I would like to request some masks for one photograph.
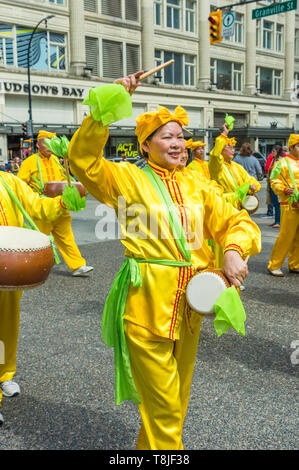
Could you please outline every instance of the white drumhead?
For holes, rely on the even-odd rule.
[[[255,196],[249,195],[248,194],[245,198],[244,203],[243,201],[243,206],[246,210],[251,211],[255,210],[258,206],[258,200]]]
[[[186,297],[189,304],[192,309],[200,313],[205,314],[210,314],[214,313],[214,305],[216,301],[221,294],[227,287],[225,281],[216,273],[207,271],[207,272],[198,273],[192,278],[188,284],[186,292]]]
[[[42,233],[35,230],[27,229],[19,227],[5,226],[0,226],[0,251],[21,251],[36,250],[48,248],[51,244],[48,236]]]

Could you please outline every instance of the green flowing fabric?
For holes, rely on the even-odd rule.
[[[250,184],[248,183],[246,183],[241,186],[238,187],[235,192],[235,200],[240,199],[242,204],[243,204],[249,190]]]
[[[84,99],[83,104],[85,105],[89,105],[91,116],[93,120],[102,122],[103,126],[106,126],[116,121],[133,116],[131,97],[122,84],[108,84],[93,88],[89,91],[89,95]]]
[[[224,164],[224,166],[226,170],[230,175],[233,180],[236,187],[236,189],[234,193],[235,195],[235,200],[240,199],[242,203],[242,205],[244,201],[249,189],[250,185],[249,183],[245,183],[242,185],[240,187],[234,175],[230,169]]]
[[[293,172],[288,160],[287,158],[286,161],[288,168],[289,173],[295,190],[295,194],[289,198],[289,204],[297,203],[299,200],[299,194],[297,186]]]
[[[86,197],[81,197],[80,193],[77,187],[75,186],[70,186],[66,185],[62,193],[61,197],[63,202],[67,209],[72,211],[79,212],[79,211],[84,209],[86,205]]]
[[[216,316],[214,320],[214,327],[218,337],[224,333],[231,327],[244,337],[245,335],[245,328],[244,324],[246,320],[246,314],[241,300],[236,288],[235,287],[231,287],[224,290],[215,303],[214,308]]]
[[[136,287],[142,287],[142,278],[140,270],[139,263],[148,263],[179,267],[192,265],[187,262],[178,262],[174,260],[150,259],[141,259],[127,258],[123,263],[113,283],[106,300],[103,312],[102,323],[102,338],[104,343],[109,347],[114,347],[115,379],[115,402],[117,406],[127,399],[137,404],[141,402],[140,398],[133,379],[130,362],[130,357],[124,330],[123,318],[130,284]]]
[[[168,215],[170,224],[172,230],[173,236],[180,251],[184,258],[189,262],[191,261],[191,253],[190,249],[182,224],[170,195],[165,185],[161,179],[149,165],[148,165],[141,170],[147,175],[147,176],[156,190],[161,200],[164,204],[167,210]]]
[[[280,159],[277,164],[274,167],[271,172],[270,177],[271,180],[275,179],[281,172],[282,168],[282,162]]]
[[[229,131],[232,131],[234,127],[235,118],[234,117],[229,115],[226,113],[225,119],[225,123],[227,124]]]
[[[39,173],[40,181],[39,186],[42,193],[44,189],[44,186],[42,174],[40,163],[40,160],[38,152],[36,155],[37,157],[37,164]],[[34,179],[38,184],[38,182],[34,177]]]
[[[18,198],[17,197],[6,182],[2,177],[0,174],[0,178],[9,195],[21,212],[23,216],[28,222],[32,228],[32,229],[37,231],[40,232],[38,228],[34,222],[21,204]],[[55,246],[54,239],[52,234],[50,234],[49,237],[52,247],[56,264],[60,264],[60,260]]]

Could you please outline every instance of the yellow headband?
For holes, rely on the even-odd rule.
[[[154,111],[145,113],[139,116],[136,120],[137,125],[135,132],[138,138],[139,145],[141,154],[143,153],[142,145],[151,134],[159,128],[165,124],[171,121],[178,122],[181,126],[185,125],[186,127],[189,123],[189,118],[186,111],[180,106],[176,107],[174,114],[173,114],[165,107],[159,106],[158,111]]]
[[[295,145],[299,143],[299,134],[291,134],[289,138],[288,145],[288,149],[294,145]]]
[[[38,140],[42,139],[47,138],[51,139],[52,137],[56,136],[56,133],[51,133],[47,131],[41,130],[40,130],[38,134],[37,139]]]
[[[200,141],[193,142],[192,138],[191,140],[190,138],[187,142],[186,140],[186,148],[191,149],[192,153],[196,148],[200,147],[203,147],[207,145],[207,144]]]

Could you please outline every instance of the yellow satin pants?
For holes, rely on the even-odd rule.
[[[1,345],[0,368],[0,382],[11,380],[15,374],[16,370],[16,360],[20,315],[20,302],[23,291],[0,291],[0,337]],[[0,404],[1,402],[1,396],[0,398]]]
[[[299,269],[299,209],[294,209],[286,205],[281,205],[280,231],[273,248],[268,266],[268,270],[273,270],[280,269],[282,266],[287,255],[288,257],[288,266],[290,270],[295,269]]]
[[[194,334],[190,333],[185,320],[183,320],[180,339],[176,341],[154,335],[148,330],[125,320],[124,324],[130,355],[131,365],[134,381],[142,402],[139,406],[139,410],[142,421],[137,443],[136,450],[183,450],[182,431],[188,404],[193,371],[198,345],[202,317],[198,315],[197,325],[194,330]]]
[[[68,267],[73,271],[77,269],[86,264],[85,260],[82,256],[76,244],[72,230],[71,221],[71,216],[69,212],[65,213],[59,219],[54,222],[47,222],[35,220],[36,225],[38,226],[39,230],[47,235],[52,234],[54,238],[55,243],[63,258]]]

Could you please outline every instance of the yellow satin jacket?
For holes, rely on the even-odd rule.
[[[192,267],[172,267],[146,263],[140,265],[143,283],[141,288],[130,285],[124,318],[151,331],[160,336],[174,340],[179,338],[181,322],[185,312],[190,331],[200,316],[186,307],[185,289],[188,282],[196,270],[201,270],[214,265],[214,257],[205,239],[214,239],[223,246],[238,244],[245,254],[255,255],[261,248],[261,240],[259,228],[244,211],[238,211],[224,201],[211,186],[202,182],[190,171],[180,170],[171,172],[155,165],[150,165],[163,181],[175,204],[187,237],[191,251]],[[109,135],[108,127],[103,127],[101,123],[93,121],[89,115],[84,120],[80,129],[74,134],[69,147],[69,159],[71,171],[84,185],[90,193],[101,202],[115,208],[121,228],[121,242],[125,247],[125,256],[146,259],[157,259],[185,261],[179,251],[169,225],[166,210],[153,186],[144,172],[136,166],[127,162],[116,163],[106,160],[103,156],[103,150]]]
[[[40,183],[40,178],[37,160],[37,154],[33,154],[25,159],[21,165],[17,176],[25,182],[35,191],[40,192],[40,188],[36,180]],[[66,180],[66,176],[63,169],[57,161],[57,157],[53,155],[49,158],[45,157],[39,152],[40,165],[43,183],[50,181],[59,181]]]
[[[224,136],[220,135],[215,140],[215,145],[210,154],[209,167],[210,174],[212,179],[222,186],[224,191],[223,195],[227,201],[231,203],[235,207],[240,210],[242,208],[240,200],[234,200],[235,196],[234,191],[237,189],[234,177],[239,187],[246,183],[253,184],[257,186],[256,192],[260,191],[261,187],[260,183],[253,177],[249,175],[245,169],[239,164],[233,161],[229,162],[225,162],[222,152],[227,142]],[[253,193],[249,190],[248,195]],[[233,174],[234,178],[230,175]]]
[[[288,159],[289,164],[293,173],[298,191],[299,189],[299,160],[295,159],[292,155],[288,155],[280,160],[282,169],[280,174],[274,179],[270,180],[271,186],[273,190],[279,197],[280,201],[283,205],[288,203],[289,196],[285,194],[285,190],[289,187],[294,187],[288,168],[287,164],[286,159]]]
[[[61,197],[60,196],[53,198],[41,198],[26,184],[18,178],[11,174],[3,172],[0,173],[2,177],[12,190],[30,217],[40,220],[45,220],[54,221],[67,210],[62,205]],[[0,178],[0,225],[23,227],[23,215],[12,200]]]

